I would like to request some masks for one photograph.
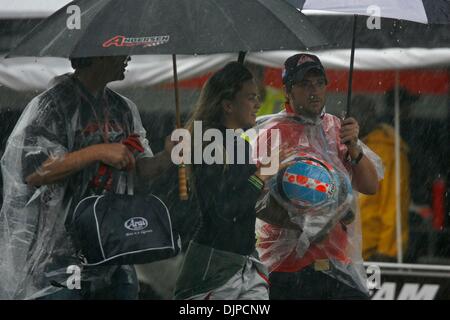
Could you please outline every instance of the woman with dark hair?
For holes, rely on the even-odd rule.
[[[260,262],[255,249],[255,206],[265,182],[269,177],[261,174],[260,169],[249,161],[251,154],[250,145],[238,135],[234,135],[233,143],[225,143],[226,138],[213,150],[222,154],[213,154],[215,159],[223,159],[222,163],[206,164],[204,158],[201,164],[194,164],[191,169],[192,188],[198,198],[201,214],[200,227],[189,245],[175,289],[175,299],[268,299],[268,271]],[[227,137],[226,130],[248,129],[255,125],[256,115],[260,105],[257,87],[250,71],[240,63],[232,62],[217,72],[208,80],[203,88],[193,113],[187,125],[190,132],[192,141],[196,141],[194,134],[198,134],[194,127],[201,123],[203,131],[210,129],[220,130],[222,137]],[[201,145],[193,145],[192,153],[205,151],[205,143]],[[242,157],[245,156],[245,164],[237,164]]]

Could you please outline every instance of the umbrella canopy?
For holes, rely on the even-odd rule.
[[[423,24],[415,22],[403,20],[397,20],[389,18],[381,18],[380,28],[368,29],[366,22],[368,17],[360,16],[356,27],[356,41],[355,46],[358,50],[358,55],[361,48],[370,49],[401,48],[450,48],[450,37],[449,26],[444,24]],[[333,43],[333,49],[347,49],[351,48],[352,38],[353,15],[335,15],[331,14],[313,15],[309,15],[309,11],[303,10],[309,20],[319,28],[321,32],[327,36]]]
[[[323,12],[364,15],[372,15],[372,11],[367,9],[376,6],[381,17],[412,21],[427,24],[446,24],[450,23],[450,2],[446,0],[360,0],[356,1],[352,0],[287,0],[305,13],[309,12],[310,14],[318,11],[323,14]]]
[[[35,18],[42,18],[48,16],[65,5],[71,1],[69,0],[45,0],[47,1],[25,0],[14,1],[8,0],[0,0],[0,19],[12,19]]]
[[[203,54],[245,51],[277,50],[292,49],[301,50],[320,47],[326,44],[326,40],[305,16],[284,0],[164,0],[139,0],[129,1],[107,0],[81,0],[69,3],[33,29],[10,54],[10,56],[49,56],[72,57],[153,54]],[[67,27],[77,18],[72,12],[68,14],[67,8],[72,5],[77,5],[80,9],[79,29]]]

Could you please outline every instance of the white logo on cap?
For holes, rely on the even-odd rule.
[[[304,56],[301,56],[297,63],[297,67],[298,66],[306,62],[317,62],[311,57],[306,55],[302,55]]]

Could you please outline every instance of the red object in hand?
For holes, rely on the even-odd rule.
[[[144,149],[139,139],[139,135],[135,134],[131,134],[131,135],[126,138],[128,139],[123,140],[122,143],[127,146],[132,153],[133,153],[136,151],[140,153],[144,152]]]
[[[123,144],[127,147],[132,154],[135,159],[137,158],[139,154],[144,152],[144,149],[140,141],[139,136],[138,134],[131,134],[131,135],[126,138],[128,139],[123,140],[122,143]],[[131,161],[128,166],[125,170],[128,171],[132,170]]]
[[[432,200],[433,218],[432,225],[435,230],[442,230],[444,226],[445,214],[444,203],[445,185],[445,181],[441,178],[439,178],[434,181],[432,188]]]

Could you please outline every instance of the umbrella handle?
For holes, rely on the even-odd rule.
[[[187,180],[186,175],[186,166],[183,164],[181,164],[178,169],[179,190],[179,196],[180,200],[184,201],[188,200]]]
[[[175,94],[176,116],[176,125],[177,129],[181,128],[180,106],[179,99],[179,92],[177,72],[176,55],[174,54],[172,55],[173,61],[173,70],[174,82]],[[186,168],[183,163],[179,166],[178,171],[179,195],[180,200],[184,201],[188,200],[187,183],[186,172]]]

